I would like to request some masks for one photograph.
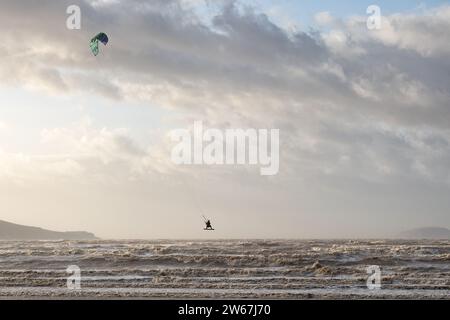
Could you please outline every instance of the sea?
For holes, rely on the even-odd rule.
[[[338,299],[450,299],[450,240],[426,240],[416,241],[394,240],[216,240],[212,241],[196,240],[96,240],[90,241],[0,241],[0,299],[29,299],[50,298],[77,299],[81,298],[100,299]]]

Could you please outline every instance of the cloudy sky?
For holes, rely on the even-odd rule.
[[[60,230],[87,230],[108,238],[273,238],[384,237],[405,229],[426,226],[450,227],[450,3],[446,1],[377,1],[383,15],[380,30],[368,30],[366,9],[374,1],[278,1],[260,0],[238,1],[170,0],[61,0],[0,0],[0,220]],[[262,177],[257,166],[178,166],[169,159],[173,143],[168,135],[172,129],[191,127],[199,119],[211,128],[280,128],[280,170],[277,176]],[[89,51],[89,40],[101,30],[109,35],[110,42],[96,58]],[[81,7],[81,30],[66,29],[66,8],[73,4]],[[202,213],[212,217],[217,230],[214,234],[202,232]]]

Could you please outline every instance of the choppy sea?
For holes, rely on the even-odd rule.
[[[160,298],[164,299],[183,298],[232,299],[236,298],[273,299],[450,299],[450,241],[338,240],[242,240],[186,241],[153,240],[145,241],[34,241],[30,242],[8,241],[0,242],[0,298]],[[79,283],[66,269],[70,266],[78,266],[80,273]],[[370,266],[379,266],[379,283],[366,269]],[[379,284],[379,288],[366,284],[371,276],[370,284]],[[68,287],[67,279],[71,276]],[[81,286],[76,289],[77,282]]]

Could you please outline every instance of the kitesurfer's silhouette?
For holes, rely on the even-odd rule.
[[[204,221],[206,225],[206,228],[203,230],[214,230],[214,228],[212,227],[210,219],[208,219],[204,218]]]

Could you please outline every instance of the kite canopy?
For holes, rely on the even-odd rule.
[[[95,57],[96,56],[97,56],[99,52],[99,45],[98,47],[99,42],[103,43],[105,45],[107,44],[109,40],[107,35],[104,33],[102,32],[98,34],[93,38],[91,39],[90,46],[91,50]]]

